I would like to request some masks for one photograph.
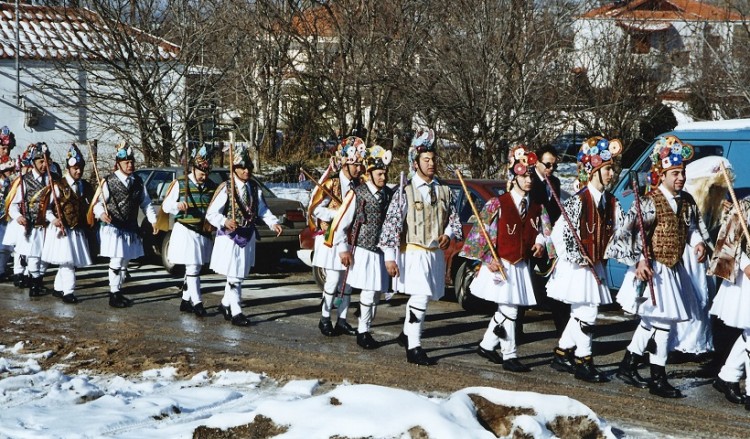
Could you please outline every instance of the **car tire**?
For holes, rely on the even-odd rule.
[[[312,269],[314,279],[318,287],[323,291],[326,280],[326,272],[324,268],[316,266],[313,266]]]
[[[171,231],[165,234],[163,238],[161,243],[160,254],[160,260],[162,265],[167,272],[171,275],[177,277],[184,275],[184,265],[180,265],[174,264],[169,261],[167,257],[170,243],[171,239]]]
[[[454,290],[457,302],[463,309],[469,312],[492,312],[494,304],[479,298],[471,294],[469,287],[476,276],[476,267],[479,261],[472,260],[468,260],[462,263],[456,274],[454,281]]]

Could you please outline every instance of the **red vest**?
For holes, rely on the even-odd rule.
[[[514,264],[529,258],[538,232],[534,224],[538,224],[541,211],[541,204],[530,201],[525,219],[521,220],[518,209],[509,191],[499,197],[500,205],[500,215],[497,221],[498,228],[497,235],[498,256]]]
[[[616,200],[614,196],[608,192],[604,192],[602,196],[606,198],[606,207],[603,217],[599,212],[588,189],[580,191],[582,206],[579,229],[581,241],[588,255],[594,263],[602,261],[607,244],[612,236],[616,212]]]

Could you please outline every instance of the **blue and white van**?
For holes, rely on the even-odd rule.
[[[736,119],[734,120],[694,122],[678,125],[674,130],[661,135],[674,135],[681,140],[694,146],[695,154],[692,160],[712,155],[721,155],[727,158],[732,165],[736,178],[734,187],[738,200],[750,194],[750,119]],[[629,173],[623,173],[613,190],[613,194],[618,198],[626,212],[630,207],[634,199],[631,180]],[[630,169],[636,171],[642,187],[649,173],[651,165],[649,155],[653,148],[653,144],[642,152]],[[628,267],[613,260],[609,260],[607,266],[612,288],[619,289]]]

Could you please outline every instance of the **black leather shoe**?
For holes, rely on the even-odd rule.
[[[430,366],[436,364],[434,360],[428,357],[426,353],[420,346],[410,349],[406,350],[407,357],[407,361],[410,363],[422,366]]]
[[[402,332],[401,332],[396,339],[397,342],[399,346],[406,348],[408,347],[408,337]]]
[[[557,346],[553,352],[553,359],[551,363],[551,367],[556,370],[561,372],[565,372],[573,374],[576,372],[574,353],[574,349],[564,349]]]
[[[129,306],[129,304],[123,300],[124,298],[121,294],[117,293],[110,293],[109,304],[111,307],[118,308],[125,308]]]
[[[484,349],[480,344],[477,349],[477,353],[482,357],[488,360],[493,363],[498,364],[502,364],[503,362],[502,355],[498,354],[496,350],[490,350]]]
[[[574,376],[577,379],[593,383],[601,383],[609,381],[604,374],[595,368],[592,356],[588,356],[584,357],[575,357],[576,368]]]
[[[230,307],[226,307],[221,304],[219,304],[217,308],[218,312],[222,315],[226,321],[230,321],[232,319]]]
[[[745,396],[741,393],[740,389],[739,382],[728,382],[721,379],[717,377],[713,383],[713,387],[720,392],[724,394],[725,398],[730,402],[737,404],[743,404],[745,401]]]
[[[193,313],[198,317],[206,317],[207,315],[208,314],[203,305],[202,302],[199,302],[193,306]]]
[[[53,289],[52,295],[53,297],[58,298],[63,298],[63,294],[64,295],[62,291],[54,290]]]
[[[503,369],[507,371],[523,373],[532,371],[529,367],[520,362],[516,357],[512,359],[504,360],[503,365]]]
[[[333,325],[330,318],[323,318],[322,316],[319,322],[318,327],[322,335],[328,337],[332,337],[337,335],[337,333],[334,329]]]
[[[134,303],[132,299],[128,298],[121,293],[122,292],[118,292],[116,293],[115,293],[120,299],[124,304],[125,302],[126,307],[131,307],[133,304]]]
[[[342,334],[346,335],[353,336],[357,335],[357,331],[350,325],[344,320],[339,319],[335,326],[335,332],[338,334]]]
[[[25,289],[30,287],[31,283],[30,276],[25,275],[21,275],[20,274],[18,287],[21,289]]]
[[[181,312],[190,313],[194,312],[193,311],[193,307],[190,302],[189,300],[183,300],[185,299],[181,300],[180,309]]]
[[[750,396],[746,395],[745,394],[744,399],[745,401],[744,406],[747,411],[750,411]]]
[[[638,374],[638,366],[642,360],[642,356],[634,354],[626,349],[624,357],[616,373],[617,377],[627,384],[635,387],[644,389],[649,387],[649,382]]]
[[[362,333],[357,333],[357,344],[364,349],[370,350],[380,348],[380,343],[373,339],[373,338],[369,332]]]
[[[21,285],[21,280],[23,277],[23,275],[15,274],[11,277],[13,277],[13,285],[18,288],[22,288]]]
[[[231,324],[235,326],[246,327],[251,325],[251,323],[250,319],[246,316],[241,313],[239,314],[231,317]]]
[[[677,389],[668,382],[665,367],[651,364],[651,381],[649,384],[649,393],[665,398],[682,398],[683,396],[679,389]]]
[[[72,293],[71,294],[65,295],[62,296],[62,300],[64,303],[71,304],[75,304],[79,303],[79,301],[77,297]]]

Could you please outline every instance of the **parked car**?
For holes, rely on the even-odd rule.
[[[259,218],[258,223],[259,240],[257,242],[257,252],[263,256],[255,259],[257,264],[275,264],[283,254],[289,253],[293,255],[298,249],[298,236],[306,225],[305,210],[303,205],[299,201],[279,198],[256,178],[252,177],[261,189],[270,210],[276,215],[284,229],[282,234],[278,237]],[[142,180],[155,208],[158,214],[170,183],[176,178],[184,178],[184,169],[179,167],[165,167],[163,168],[148,168],[140,169],[135,172]],[[138,222],[144,231],[144,248],[146,256],[158,260],[170,274],[176,274],[179,268],[168,261],[166,257],[171,236],[171,232],[174,222],[174,217],[170,214],[169,225],[170,232],[160,232],[155,236],[151,234],[151,226],[145,218],[140,210]],[[225,168],[217,168],[210,171],[208,178],[218,184],[228,179],[229,171]]]
[[[472,310],[482,306],[482,300],[470,295],[468,288],[475,275],[476,262],[457,256],[463,245],[463,241],[452,241],[451,245],[445,252],[446,274],[446,286],[453,289],[456,299],[461,306],[468,310]],[[506,190],[506,182],[502,180],[467,179],[465,181],[475,205],[480,211],[488,199],[503,194]],[[471,208],[459,181],[452,179],[448,180],[440,180],[442,184],[448,185],[453,193],[457,211],[462,225],[464,235],[469,233],[474,221]],[[314,234],[309,228],[305,228],[299,236],[300,249],[297,254],[300,260],[313,268],[313,277],[318,286],[322,289],[325,282],[325,271],[319,267],[312,267],[312,260],[314,248]]]
[[[750,160],[746,160],[750,152],[750,119],[738,119],[734,120],[699,122],[695,122],[678,125],[675,129],[662,135],[673,135],[694,146],[694,156],[691,161],[712,155],[723,156],[731,162],[736,177],[734,187],[738,200],[750,194]],[[618,198],[623,208],[627,211],[630,207],[634,199],[630,174],[624,171],[613,190],[613,194]],[[640,154],[631,167],[637,174],[642,189],[650,171],[651,163],[648,157],[653,148],[653,143]],[[619,289],[628,267],[611,259],[607,265],[608,274],[613,289]]]
[[[556,150],[561,161],[570,162],[575,162],[576,160],[577,154],[583,142],[591,136],[589,136],[583,133],[566,133],[560,135],[553,140],[551,144]]]

